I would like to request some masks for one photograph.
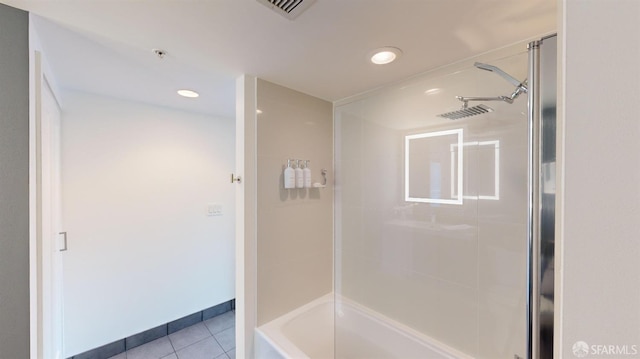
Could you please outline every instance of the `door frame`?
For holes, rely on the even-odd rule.
[[[57,255],[60,243],[58,234],[59,222],[54,218],[61,218],[60,197],[55,195],[52,186],[60,190],[60,142],[61,103],[54,77],[48,67],[30,13],[29,26],[29,166],[29,275],[30,299],[30,358],[34,359],[47,358],[64,359],[62,288],[61,271],[57,270],[62,264],[61,255]],[[43,123],[43,93],[48,87],[58,108],[58,124]],[[58,148],[58,154],[51,150],[52,141]]]
[[[254,358],[254,335],[256,324],[257,301],[256,296],[256,282],[257,274],[256,259],[257,217],[257,136],[257,77],[248,75],[243,75],[236,79],[236,175],[240,179],[236,182],[239,187],[236,193],[236,229],[235,233],[236,251],[236,357],[241,358]]]

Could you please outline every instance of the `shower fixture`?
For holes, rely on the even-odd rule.
[[[512,76],[508,74],[499,68],[495,66],[483,63],[475,62],[474,66],[480,69],[487,71],[494,72],[516,87],[516,91],[527,93],[526,79],[522,82],[518,80]]]
[[[459,111],[454,111],[438,115],[437,116],[453,120],[494,111],[492,109],[482,104],[468,108],[468,102],[473,101],[500,101],[512,104],[519,95],[528,91],[527,84],[527,80],[520,81],[497,67],[492,65],[476,62],[473,66],[483,70],[493,72],[497,74],[516,87],[516,89],[508,96],[482,97],[472,97],[456,96],[456,98],[463,103],[462,107]]]
[[[463,107],[459,110],[446,113],[438,115],[436,116],[446,118],[451,120],[455,120],[463,118],[482,114],[490,112],[493,112],[493,109],[485,105],[481,104],[476,106],[470,107],[467,106],[467,102],[464,102]]]

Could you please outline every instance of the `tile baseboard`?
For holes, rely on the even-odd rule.
[[[217,305],[161,325],[99,347],[76,355],[66,359],[106,359],[124,352],[131,349],[168,335],[195,324],[215,317],[235,309],[235,298]]]
[[[199,311],[201,312],[194,313],[168,323],[167,324],[167,330],[168,334],[172,334],[178,331],[188,327],[199,322],[203,321],[203,311]]]
[[[76,359],[106,359],[121,353],[126,350],[125,345],[125,340],[123,339],[105,345],[88,351],[74,356],[71,358]]]

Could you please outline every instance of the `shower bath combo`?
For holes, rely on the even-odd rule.
[[[455,96],[462,104],[461,110],[425,117],[424,89],[437,87],[451,73],[449,68],[403,84],[334,107],[334,156],[336,175],[334,198],[334,291],[256,328],[256,358],[350,359],[355,358],[480,358],[553,359],[553,287],[555,190],[556,36],[552,35],[530,43],[526,54],[518,48],[494,57],[495,64],[513,64],[523,71],[528,61],[527,79],[521,81],[494,65],[478,62],[468,67],[492,72],[516,87],[510,95],[486,97]],[[415,164],[416,196],[403,196],[409,167]],[[469,102],[501,102],[510,106],[496,105],[496,110],[482,103],[471,107]],[[474,76],[474,70],[453,72],[455,76]],[[412,150],[402,153],[400,142],[411,143]],[[416,162],[408,162],[409,154],[416,153]],[[527,103],[515,100],[526,93]],[[365,186],[359,179],[369,178]],[[384,171],[388,176],[373,175]],[[462,83],[473,83],[466,77]]]

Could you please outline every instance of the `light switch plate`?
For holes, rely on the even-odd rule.
[[[223,214],[222,211],[222,204],[216,203],[209,203],[207,206],[207,216],[220,216]]]

